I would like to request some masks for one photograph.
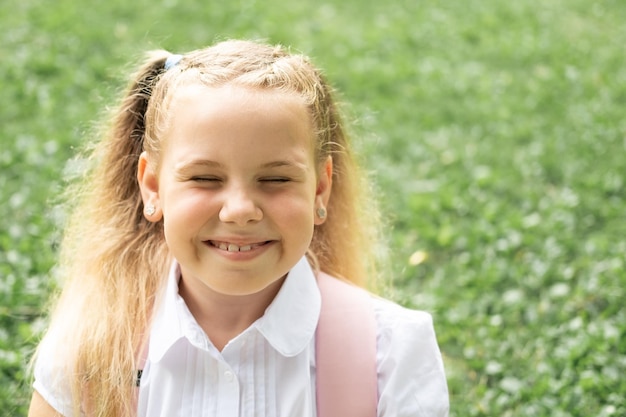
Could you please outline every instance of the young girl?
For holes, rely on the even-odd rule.
[[[151,53],[132,81],[105,136],[92,151],[92,168],[80,186],[70,192],[76,202],[63,240],[60,268],[65,284],[36,357],[34,389],[29,416],[290,416],[446,416],[449,408],[444,369],[429,314],[407,310],[342,282],[373,287],[377,212],[365,195],[367,188],[353,157],[329,86],[305,56],[290,54],[282,48],[244,41],[228,41],[180,56],[161,51]],[[371,358],[350,369],[349,362],[372,344]],[[358,327],[366,327],[368,310],[372,318],[373,338],[362,337]],[[373,390],[366,395],[355,388],[371,379]],[[367,369],[370,361],[373,377],[361,377],[360,368]],[[358,311],[357,320],[350,321],[351,310]],[[361,310],[356,310],[357,299],[365,301]],[[335,339],[321,335],[335,331]]]

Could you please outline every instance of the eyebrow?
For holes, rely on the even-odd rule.
[[[271,168],[283,168],[281,167],[293,168],[304,169],[304,164],[298,162],[287,160],[278,160],[276,161],[272,161],[261,165],[260,168],[264,169]]]
[[[223,165],[215,161],[202,159],[195,159],[197,160],[186,161],[178,163],[174,166],[174,170],[178,173],[187,171],[188,170],[201,167],[212,168],[222,168]]]
[[[196,168],[224,168],[224,165],[216,161],[203,159],[194,159],[196,160],[187,161],[176,164],[175,171],[179,173]],[[304,170],[307,165],[296,161],[286,160],[277,160],[275,161],[271,161],[263,164],[259,167],[260,169],[283,168],[294,168]]]

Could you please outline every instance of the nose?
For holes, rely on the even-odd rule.
[[[243,226],[251,222],[262,220],[263,213],[250,192],[243,188],[239,187],[234,187],[224,191],[224,199],[219,214],[220,221],[227,223],[232,223]]]

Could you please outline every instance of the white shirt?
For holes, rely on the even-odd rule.
[[[263,316],[242,333],[230,341],[221,352],[217,350],[197,323],[178,293],[179,271],[175,264],[170,273],[164,297],[157,311],[151,332],[148,356],[141,379],[138,407],[138,417],[201,417],[315,417],[315,332],[320,311],[321,299],[314,275],[306,259],[302,259],[290,272],[281,289]],[[442,417],[448,415],[448,394],[444,371],[430,315],[424,312],[409,310],[383,299],[372,298],[378,327],[377,346],[377,361],[379,398],[378,417]],[[55,377],[43,351],[36,365],[34,387],[51,406],[67,417],[71,417],[71,397]]]

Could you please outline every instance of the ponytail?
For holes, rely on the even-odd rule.
[[[71,378],[75,414],[79,415],[79,408],[88,406],[88,415],[107,417],[134,415],[132,392],[136,355],[144,341],[155,299],[167,272],[170,259],[163,236],[162,223],[150,223],[142,215],[143,206],[137,179],[138,159],[144,147],[145,115],[154,85],[159,81],[166,60],[170,54],[165,51],[153,51],[134,76],[113,116],[107,133],[93,149],[90,158],[93,165],[80,184],[72,189],[69,202],[73,208],[64,235],[61,251],[60,267],[64,288],[53,313],[50,334],[54,334],[54,342],[63,344],[68,365],[67,375],[77,375]]]
[[[154,51],[148,54],[146,62],[137,72],[127,91],[115,118],[111,137],[105,149],[105,157],[111,158],[110,162],[106,160],[102,165],[114,168],[106,170],[111,189],[116,189],[120,201],[132,200],[134,204],[137,224],[143,220],[141,211],[141,201],[138,184],[136,180],[138,159],[143,149],[143,145],[145,134],[145,115],[153,88],[163,71],[166,60],[170,54],[165,51]]]

